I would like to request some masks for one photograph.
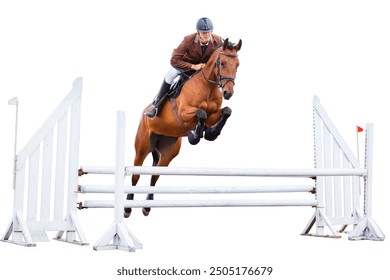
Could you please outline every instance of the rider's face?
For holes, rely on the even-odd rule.
[[[199,32],[200,40],[201,43],[204,44],[210,41],[211,37],[211,32]]]

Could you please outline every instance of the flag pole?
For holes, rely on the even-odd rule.
[[[15,189],[16,179],[16,172],[17,154],[17,140],[18,122],[18,103],[19,105],[18,99],[16,96],[8,101],[8,105],[14,105],[16,106],[15,117],[15,130],[14,139],[14,156],[13,175],[13,189]]]
[[[360,165],[360,158],[359,143],[359,133],[363,131],[363,128],[359,126],[356,126],[356,131],[357,147],[357,159]]]

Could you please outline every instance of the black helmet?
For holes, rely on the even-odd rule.
[[[212,21],[209,18],[203,17],[197,21],[196,27],[197,31],[202,32],[212,32],[213,30],[213,25]]]

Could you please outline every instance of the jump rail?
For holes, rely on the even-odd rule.
[[[197,187],[188,186],[164,187],[152,189],[150,187],[132,186],[124,187],[124,193],[128,193],[139,194],[141,193],[146,194],[150,193],[159,194],[184,194],[188,193],[201,194],[206,194],[215,193],[213,194],[228,193],[276,193],[281,192],[285,193],[290,192],[308,192],[315,193],[315,187],[308,185],[304,185],[286,186],[282,185],[282,186],[212,186],[195,186]],[[79,185],[79,193],[115,193],[115,186],[93,185]]]
[[[319,99],[315,96],[313,101],[314,153],[314,169],[198,168],[149,167],[125,166],[125,117],[123,112],[117,112],[116,159],[115,167],[99,166],[84,166],[78,170],[81,95],[82,79],[75,79],[70,93],[16,158],[16,180],[14,198],[14,215],[1,240],[24,246],[35,246],[35,242],[48,240],[46,231],[57,231],[55,239],[75,244],[88,244],[76,215],[76,208],[114,208],[114,222],[94,246],[95,250],[117,249],[132,251],[142,248],[142,244],[130,231],[123,222],[123,207],[238,207],[275,206],[311,206],[315,211],[301,234],[325,237],[338,237],[348,226],[352,226],[349,236],[350,240],[368,239],[373,240],[384,240],[384,235],[373,219],[371,202],[372,194],[372,150],[373,124],[366,124],[365,158],[364,169],[360,164],[320,104]],[[158,188],[125,186],[125,177],[133,174],[146,175],[217,176],[270,177],[310,178],[313,185],[262,186],[213,186],[195,187],[185,186],[179,187],[159,186]],[[292,199],[176,200],[130,201],[124,200],[124,193],[198,194],[271,193],[288,193],[291,192],[304,193],[315,198]],[[78,176],[84,174],[109,174],[116,175],[114,185],[107,186],[87,185],[78,186]],[[114,200],[86,200],[78,205],[77,198],[78,192],[87,193],[114,193]],[[360,194],[361,177],[364,182],[364,193]],[[313,228],[316,233],[310,233]],[[340,225],[340,230],[335,229]]]
[[[192,168],[184,167],[158,167],[136,166],[125,167],[125,175],[128,176],[135,174],[140,175],[171,175],[194,176],[235,176],[262,177],[303,177],[312,178],[318,176],[367,176],[367,170],[360,168],[327,168],[319,169],[315,168],[311,169],[267,169],[245,168],[210,168],[190,167]],[[115,174],[115,167],[110,167],[104,166],[100,167],[94,166],[83,166],[79,171],[79,175],[92,174]]]

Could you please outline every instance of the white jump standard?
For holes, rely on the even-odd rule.
[[[13,217],[2,239],[3,241],[26,246],[35,246],[36,242],[48,240],[46,231],[57,231],[55,239],[75,244],[88,244],[77,217],[77,208],[114,208],[114,221],[94,246],[94,250],[118,249],[132,252],[143,247],[141,243],[124,224],[123,211],[125,207],[249,207],[309,206],[313,209],[313,214],[301,234],[322,237],[341,237],[341,233],[350,227],[349,240],[384,240],[385,236],[372,218],[372,184],[373,124],[366,124],[366,134],[364,167],[362,167],[322,107],[317,97],[313,100],[314,132],[314,168],[308,169],[208,168],[190,168],[125,166],[125,117],[123,112],[117,112],[116,151],[116,165],[111,167],[103,166],[82,166],[79,170],[79,152],[81,97],[82,79],[76,79],[69,94],[24,148],[16,156],[16,167]],[[230,186],[182,186],[134,187],[125,185],[125,177],[133,174],[144,175],[264,177],[282,177],[291,179],[291,184],[283,185],[249,186],[242,185]],[[85,174],[97,176],[104,174],[114,174],[113,185],[78,185],[80,175]],[[127,193],[160,194],[166,196],[172,194],[185,194],[189,199],[145,200],[124,200]],[[261,194],[270,193],[282,196],[278,199],[257,198],[253,199],[215,199],[211,197],[216,194],[240,194],[243,193]],[[78,203],[81,197],[90,193],[112,194],[113,200],[85,200]],[[203,200],[190,198],[195,194],[204,194],[211,199]],[[293,180],[307,178],[309,184],[293,184]],[[360,181],[362,177],[364,182],[364,191],[360,194]],[[293,199],[285,198],[290,193],[296,193]]]
[[[35,242],[48,241],[47,231],[58,231],[55,239],[76,244],[88,244],[80,225],[76,213],[77,195],[75,186],[77,186],[78,180],[77,174],[79,166],[79,150],[82,79],[78,78],[74,81],[72,89],[56,109],[20,152],[16,156],[16,168],[14,192],[14,209],[11,221],[2,240],[23,246],[36,246]],[[61,238],[65,233],[65,239]]]

